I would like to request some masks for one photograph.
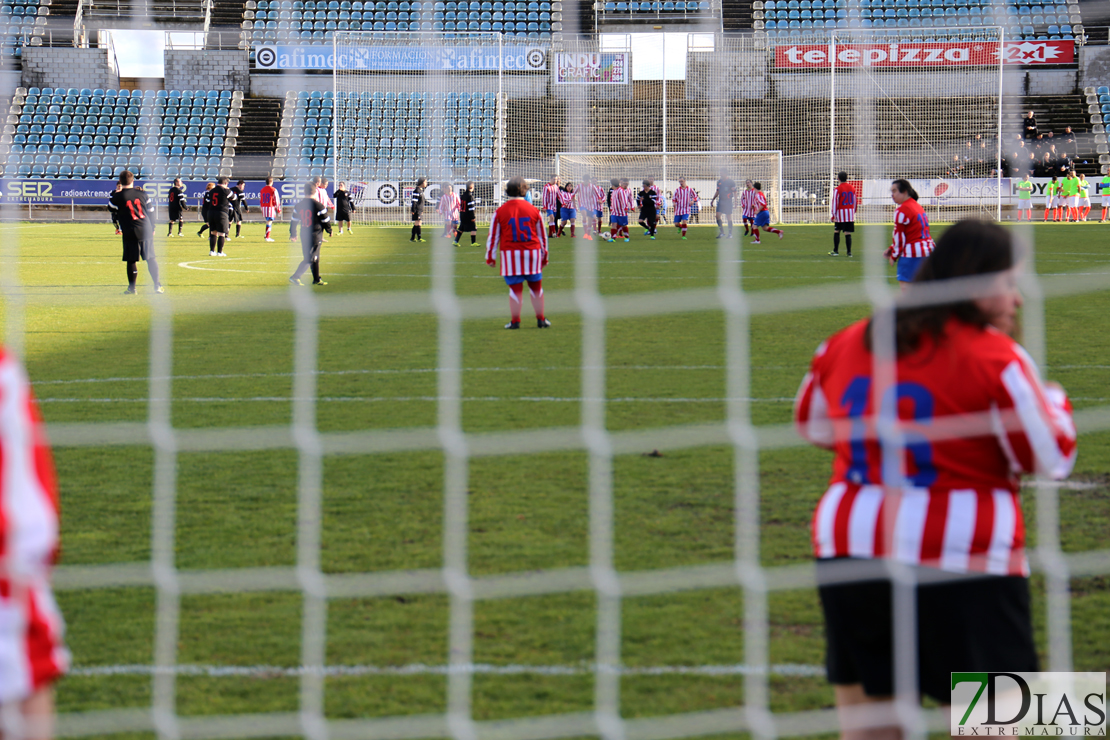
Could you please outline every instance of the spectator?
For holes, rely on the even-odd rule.
[[[1038,128],[1034,113],[1031,109],[1023,119],[1023,137],[1026,139],[1036,139],[1038,135]]]
[[[1038,161],[1040,172],[1036,175],[1039,177],[1049,177],[1056,174],[1055,163],[1050,153],[1046,151]]]
[[[1060,138],[1060,143],[1061,147],[1074,151],[1078,149],[1077,144],[1077,139],[1075,134],[1072,130],[1071,126],[1066,126],[1064,132]]]
[[[1055,161],[1057,174],[1064,175],[1074,170],[1074,162],[1065,152],[1061,152]]]

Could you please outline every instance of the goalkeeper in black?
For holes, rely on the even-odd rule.
[[[134,174],[125,169],[121,174],[115,190],[110,197],[110,201],[117,215],[123,246],[123,260],[126,264],[128,284],[125,294],[136,294],[138,270],[137,264],[141,260],[145,260],[157,293],[163,293],[164,289],[159,281],[159,271],[153,247],[154,240],[153,207],[149,198],[143,190],[134,186]]]
[[[320,278],[320,251],[325,230],[330,236],[332,233],[331,220],[326,206],[315,199],[316,187],[315,183],[309,183],[304,186],[304,198],[294,206],[291,222],[291,237],[299,225],[300,236],[303,258],[295,272],[289,279],[290,284],[301,285],[300,277],[310,268],[313,276],[313,285],[328,285]]]
[[[210,231],[209,239],[210,243],[210,256],[227,256],[224,252],[225,241],[230,231],[230,225],[232,209],[231,192],[227,186],[229,178],[223,175],[217,180],[217,184],[208,192],[208,224]]]

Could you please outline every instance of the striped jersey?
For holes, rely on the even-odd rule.
[[[610,212],[612,216],[627,216],[635,207],[635,198],[631,190],[625,187],[621,186],[610,191]]]
[[[752,218],[762,212],[767,210],[767,202],[766,195],[761,191],[753,189],[750,196]]]
[[[460,215],[460,197],[452,190],[448,190],[441,195],[438,205],[438,211],[444,217],[445,221],[451,222],[455,222],[459,221]]]
[[[334,205],[325,187],[317,187],[316,192],[315,199],[327,208],[333,208]]]
[[[605,199],[605,191],[601,186],[594,184],[584,184],[579,189],[580,204],[583,209],[590,210],[601,210]]]
[[[991,327],[981,328],[952,318],[947,322],[939,339],[925,335],[917,349],[898,358],[895,369],[898,382],[887,389],[872,389],[873,357],[864,344],[868,320],[863,320],[832,336],[819,347],[797,394],[794,411],[797,431],[812,444],[834,450],[833,474],[812,519],[812,542],[816,557],[888,558],[954,572],[979,572],[1003,575],[1029,575],[1024,549],[1025,531],[1019,495],[1020,474],[1035,472],[1058,480],[1068,476],[1076,458],[1076,434],[1068,399],[1061,390],[1044,388],[1033,360],[1014,340]],[[878,436],[874,399],[902,420],[905,485],[885,487],[883,451]],[[968,436],[956,439],[930,439],[927,433],[936,422],[965,430]]]
[[[558,192],[558,196],[560,204],[563,209],[577,209],[577,190],[571,190],[569,191],[561,189]]]
[[[649,191],[653,194],[657,211],[661,213],[665,212],[666,200],[660,187],[656,185],[651,185]]]
[[[0,547],[0,624],[0,703],[15,702],[26,698],[67,671],[69,657],[62,640],[64,624],[50,591],[50,572],[59,552],[59,501],[54,465],[41,420],[28,380],[20,363],[0,347]],[[27,589],[14,589],[17,583]]]
[[[559,206],[559,195],[560,190],[559,186],[553,183],[549,183],[544,186],[542,197],[542,206],[544,210],[556,210]]]
[[[674,205],[674,212],[676,216],[690,215],[694,206],[698,200],[697,193],[689,186],[676,188],[671,199]]]
[[[924,210],[916,200],[908,199],[896,209],[894,220],[892,249],[894,257],[926,257],[934,250],[934,243],[931,237],[928,220]]]
[[[742,212],[742,217],[747,218],[754,218],[759,210],[755,210],[754,195],[758,192],[752,188],[746,188],[742,193],[740,197],[740,204]]]
[[[505,276],[534,275],[541,272],[548,259],[547,235],[539,211],[524,199],[515,197],[509,199],[498,208],[491,223],[486,250],[486,263],[492,265],[499,250],[501,257],[500,275]]]
[[[278,194],[277,189],[272,186],[263,186],[260,191],[260,206],[262,213],[265,218],[276,218],[281,212],[280,198]]]
[[[838,184],[834,191],[831,202],[831,211],[832,221],[839,223],[854,223],[857,203],[857,195],[853,186],[848,182]]]

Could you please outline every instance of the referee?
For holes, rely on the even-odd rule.
[[[157,293],[165,293],[159,279],[159,272],[153,246],[154,227],[153,220],[153,208],[149,198],[143,190],[134,186],[134,174],[125,169],[121,174],[115,190],[109,199],[117,214],[123,249],[123,260],[126,264],[128,287],[123,293],[133,296],[136,292],[138,269],[137,265],[140,260],[145,260]]]
[[[410,241],[417,242],[423,242],[421,230],[421,224],[422,214],[426,201],[424,194],[427,181],[427,177],[420,177],[417,181],[416,185],[412,193],[410,206],[411,218],[413,223]]]

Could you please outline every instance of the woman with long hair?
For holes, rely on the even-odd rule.
[[[891,185],[892,200],[899,206],[895,210],[892,243],[886,253],[887,257],[897,265],[897,279],[904,286],[913,280],[923,261],[933,250],[934,246],[927,216],[918,202],[919,196],[907,179],[897,179]]]
[[[1076,455],[1076,434],[1064,389],[1042,383],[1034,362],[1014,338],[1021,304],[1010,232],[991,222],[965,219],[947,230],[923,263],[890,322],[862,319],[821,343],[795,400],[795,422],[802,437],[835,453],[831,480],[814,513],[812,533],[828,642],[826,668],[839,707],[891,700],[894,690],[891,584],[880,575],[856,571],[887,558],[910,567],[916,576],[918,692],[950,705],[952,671],[1036,671],[1023,518],[1019,494],[1020,475],[1030,472],[1060,480],[1070,474]],[[898,738],[898,727],[843,732],[844,738]],[[892,454],[889,426],[881,425],[882,417],[898,416],[901,457]],[[961,296],[926,305],[927,291],[950,289]],[[946,424],[966,431],[960,439],[927,434]],[[876,371],[876,354],[890,358],[882,374]]]

